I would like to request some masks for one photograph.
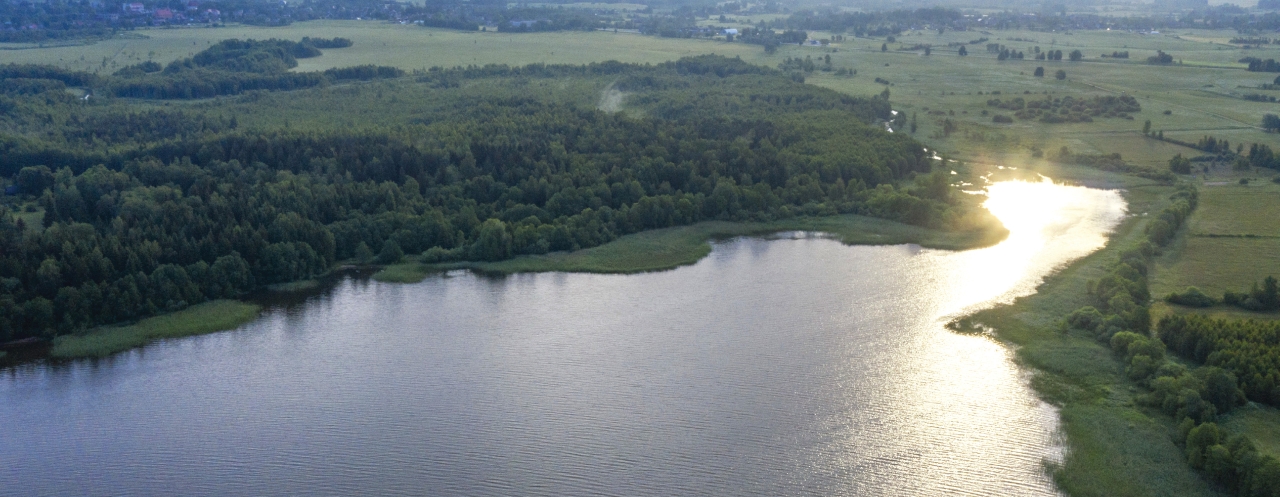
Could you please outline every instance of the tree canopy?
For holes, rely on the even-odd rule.
[[[436,69],[379,82],[266,93],[210,101],[178,110],[109,97],[86,103],[53,85],[33,93],[15,90],[0,95],[0,102],[29,111],[0,117],[10,128],[28,132],[0,135],[9,159],[0,169],[20,190],[0,206],[0,340],[51,336],[182,308],[204,300],[234,296],[261,285],[304,279],[325,272],[343,260],[393,262],[408,254],[431,260],[487,260],[595,246],[629,233],[708,220],[764,220],[799,215],[861,213],[934,228],[973,229],[989,222],[970,195],[952,195],[948,177],[910,136],[885,132],[873,122],[890,117],[889,103],[881,97],[857,98],[795,82],[784,72],[708,55],[653,66],[608,63],[579,66],[495,66]],[[215,56],[190,59],[197,68],[227,64],[259,49],[282,61],[292,46],[223,43]],[[600,89],[610,84],[627,93],[630,112],[609,113],[594,108]],[[34,227],[15,215],[21,206],[43,209],[43,220]],[[529,91],[542,82],[575,81],[582,89]]]

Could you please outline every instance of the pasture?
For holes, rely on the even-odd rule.
[[[830,60],[832,70],[804,73],[807,82],[856,95],[876,94],[888,88],[896,109],[918,117],[917,138],[949,154],[971,158],[1000,154],[1013,161],[1030,161],[1032,150],[1055,151],[1066,145],[1074,153],[1120,153],[1132,164],[1162,169],[1173,154],[1196,155],[1194,150],[1144,137],[1140,132],[1146,119],[1167,137],[1191,142],[1209,134],[1237,144],[1264,143],[1280,148],[1280,135],[1262,133],[1258,125],[1265,113],[1280,113],[1280,104],[1243,100],[1245,93],[1280,94],[1258,88],[1277,74],[1246,72],[1240,57],[1280,58],[1280,46],[1244,50],[1226,43],[1235,32],[1190,30],[1152,34],[1103,31],[1056,33],[1024,31],[907,32],[890,44],[882,39],[847,39],[824,46],[785,45],[769,55],[759,46],[713,39],[675,39],[612,31],[531,33],[468,32],[371,21],[312,21],[281,27],[242,26],[137,30],[115,39],[84,45],[32,48],[0,45],[0,62],[50,63],[64,67],[105,73],[146,60],[164,63],[190,55],[224,38],[257,38],[346,37],[356,42],[351,48],[325,50],[324,56],[300,60],[297,72],[365,64],[389,65],[408,70],[474,64],[578,64],[611,60],[650,64],[707,53],[741,57],[748,62],[775,67],[788,57]],[[999,110],[986,104],[991,99],[1109,96],[1134,95],[1143,108],[1129,119],[1107,118],[1085,123],[1044,124],[1031,119],[996,125],[991,118]],[[1083,61],[1034,61],[1036,46],[1042,50],[1083,51]],[[1026,59],[1000,61],[985,49],[990,42],[1025,53]],[[1162,50],[1174,56],[1174,65],[1150,65],[1145,60]],[[950,43],[965,43],[983,38],[988,41],[965,45],[970,55],[961,57]],[[722,25],[746,25],[761,16],[736,16]],[[1130,59],[1100,58],[1116,51],[1129,51]],[[835,39],[831,33],[813,32],[812,39]],[[926,57],[916,45],[932,45],[932,54]],[[838,69],[857,70],[857,75],[836,75]],[[1068,75],[1063,81],[1052,76],[1060,68]],[[946,119],[952,121],[952,133],[943,134]],[[1033,76],[1037,66],[1045,68],[1045,77]],[[703,25],[720,24],[718,18],[701,21]]]
[[[1152,294],[1161,297],[1171,292],[1184,290],[1189,286],[1197,286],[1215,298],[1221,298],[1223,291],[1244,291],[1269,274],[1280,276],[1280,210],[1280,187],[1268,181],[1253,182],[1247,186],[1225,179],[1233,176],[1214,176],[1200,187],[1200,205],[1191,217],[1185,233],[1161,260],[1152,283]],[[1262,314],[1240,311],[1232,313],[1253,317],[1266,317]]]

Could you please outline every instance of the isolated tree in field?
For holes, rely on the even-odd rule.
[[[883,52],[887,52],[887,43],[882,43],[881,51]]]
[[[962,46],[961,46],[958,51],[958,55],[961,56],[967,56],[967,51],[966,47]]]
[[[926,46],[924,50],[924,55],[927,56],[931,55],[931,47]]]
[[[1045,74],[1044,68],[1041,66],[1035,69],[1034,74],[1035,77],[1044,77],[1044,72]]]
[[[1262,120],[1262,125],[1265,130],[1270,131],[1275,131],[1280,130],[1280,116],[1273,114],[1265,114]]]
[[[1082,60],[1083,56],[1082,52],[1079,50],[1072,50],[1069,55],[1069,61],[1078,61]]]
[[[1151,128],[1151,121],[1149,120],[1145,120],[1143,128],[1143,132],[1144,136],[1150,134]]]
[[[1169,160],[1169,167],[1171,171],[1177,174],[1191,174],[1191,162],[1179,153]]]
[[[1155,56],[1148,57],[1147,62],[1151,64],[1172,64],[1174,58],[1169,54],[1165,53],[1162,51],[1158,50]]]
[[[917,121],[916,114],[914,111],[911,118],[910,127],[910,132],[913,134],[917,132],[918,126]]]
[[[1066,78],[1066,72],[1063,70],[1057,70],[1055,74],[1055,78],[1058,80],[1065,80]]]

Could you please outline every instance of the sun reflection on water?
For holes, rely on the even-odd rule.
[[[1008,238],[994,247],[965,251],[920,250],[914,259],[933,280],[919,284],[918,293],[901,299],[895,306],[914,309],[920,315],[916,329],[900,331],[912,343],[888,361],[902,366],[884,397],[897,401],[874,400],[845,414],[851,422],[846,435],[859,440],[857,452],[831,462],[837,466],[864,468],[867,460],[895,460],[891,467],[928,468],[928,475],[910,474],[903,479],[915,482],[916,488],[903,488],[901,495],[931,495],[961,493],[981,495],[1054,495],[1053,483],[1040,467],[1026,464],[1027,459],[1061,463],[1062,451],[1056,440],[1057,411],[1031,394],[1025,372],[1017,366],[1009,349],[983,337],[953,333],[943,326],[957,317],[1029,294],[1053,271],[1102,247],[1126,211],[1120,192],[1059,185],[1046,179],[1040,182],[1016,181],[997,182],[988,187],[985,205],[1010,231]],[[875,429],[868,429],[867,419],[881,419]],[[902,440],[914,440],[904,452]]]
[[[1042,279],[1057,268],[1104,246],[1110,231],[1125,214],[1124,202],[1118,191],[1059,185],[1046,178],[1039,182],[1019,181],[996,182],[987,188],[988,199],[983,205],[1009,229],[1009,236],[1005,241],[989,248],[955,253],[930,253],[951,268],[951,279],[945,285],[951,294],[941,311],[946,315],[971,312],[976,309],[1032,293]]]

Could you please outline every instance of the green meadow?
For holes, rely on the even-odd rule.
[[[1187,148],[1142,137],[1141,130],[1146,119],[1167,137],[1192,142],[1208,134],[1237,143],[1266,143],[1280,148],[1279,136],[1262,133],[1258,127],[1264,113],[1280,111],[1280,105],[1243,100],[1247,92],[1280,95],[1280,91],[1257,89],[1276,75],[1246,72],[1240,57],[1280,58],[1280,46],[1246,50],[1225,43],[1235,32],[1187,30],[1149,34],[1104,31],[1059,33],[1023,31],[907,32],[890,44],[882,39],[847,39],[824,46],[784,46],[768,55],[758,46],[713,39],[672,39],[629,33],[599,32],[507,33],[458,31],[370,21],[312,21],[281,27],[241,26],[136,30],[118,38],[81,45],[23,49],[18,45],[0,46],[0,62],[51,63],[73,69],[107,72],[148,59],[163,63],[189,56],[221,39],[339,36],[354,40],[353,47],[327,50],[323,56],[301,60],[297,72],[365,64],[391,65],[408,70],[474,64],[578,64],[611,60],[649,64],[706,53],[740,57],[751,63],[776,66],[788,57],[822,59],[830,55],[832,69],[858,70],[854,77],[819,70],[805,74],[806,82],[857,95],[877,94],[887,87],[875,79],[886,80],[897,110],[918,116],[917,137],[947,152],[976,159],[997,155],[1009,160],[1030,160],[1032,147],[1053,152],[1064,146],[1076,153],[1120,153],[1133,164],[1159,168],[1175,153],[1196,153]],[[990,98],[1088,97],[1132,94],[1143,107],[1132,119],[1098,119],[1091,123],[1046,124],[1019,120],[1011,124],[996,124],[982,111],[999,112],[986,104]],[[1043,50],[1083,51],[1083,61],[1033,61],[1035,47]],[[999,61],[984,49],[987,43],[997,43],[1026,54],[1027,59]],[[1159,49],[1173,55],[1174,65],[1150,65],[1145,60]],[[988,37],[986,42],[967,45],[969,55],[961,58],[948,43],[966,42]],[[941,123],[949,118],[958,129],[944,137]],[[1115,51],[1128,51],[1130,59],[1100,58]],[[932,45],[932,55],[908,48],[917,45]],[[1051,77],[1059,68],[1068,74],[1064,81]],[[1035,67],[1045,67],[1047,77],[1034,77]],[[814,32],[810,37],[832,39],[832,34]],[[702,24],[731,25],[709,18]]]
[[[231,329],[255,319],[261,310],[261,306],[232,300],[218,300],[195,305],[183,310],[141,320],[131,325],[102,327],[91,330],[83,334],[58,337],[53,344],[51,357],[65,359],[91,357],[103,357],[140,346],[157,339],[182,337]]]
[[[1280,210],[1280,184],[1273,183],[1265,170],[1233,171],[1221,168],[1199,177],[1200,205],[1190,218],[1188,226],[1160,259],[1151,285],[1152,295],[1158,298],[1173,292],[1181,292],[1192,285],[1215,297],[1220,299],[1224,291],[1245,291],[1268,275],[1280,275],[1280,219],[1276,215]],[[1221,305],[1202,311],[1161,305],[1156,309],[1167,312],[1206,312],[1222,317],[1275,319],[1280,315],[1250,312]],[[1242,179],[1249,180],[1247,184],[1240,184]]]

